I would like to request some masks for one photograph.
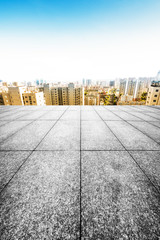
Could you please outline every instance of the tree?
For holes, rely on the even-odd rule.
[[[147,96],[147,92],[143,92],[141,96],[141,100],[146,100]]]

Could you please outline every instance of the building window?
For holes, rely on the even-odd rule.
[[[160,90],[156,89],[156,93],[157,92]]]
[[[156,100],[153,100],[153,102],[156,102]]]
[[[157,97],[157,95],[154,95],[154,97]]]

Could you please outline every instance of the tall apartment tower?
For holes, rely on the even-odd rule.
[[[84,89],[81,87],[77,87],[75,88],[73,83],[71,83],[67,85],[69,86],[67,87],[52,87],[51,90],[51,99],[52,105],[84,105]]]
[[[68,86],[68,101],[69,105],[76,105],[76,98],[75,100],[76,96],[74,85],[73,83],[69,83]]]
[[[149,88],[147,96],[146,105],[160,105],[160,81],[154,81]]]
[[[44,84],[44,90],[45,104],[48,105],[52,105],[51,91],[51,87],[50,84]]]
[[[11,105],[24,105],[23,102],[22,94],[25,92],[26,88],[24,87],[8,87],[8,92],[10,96],[10,99]]]
[[[51,97],[52,105],[61,105],[63,104],[60,104],[59,99],[59,88],[57,87],[52,87],[51,90]]]

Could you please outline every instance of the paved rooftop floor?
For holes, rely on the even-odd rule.
[[[160,106],[153,107],[141,106],[48,106],[41,107],[37,106],[0,106],[0,235],[2,240],[23,239],[122,239],[160,239]]]

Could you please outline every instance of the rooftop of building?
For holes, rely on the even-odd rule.
[[[13,239],[80,239],[116,239],[159,239],[160,233],[160,127],[160,106],[29,106],[0,106],[0,223],[0,234],[2,240]]]

